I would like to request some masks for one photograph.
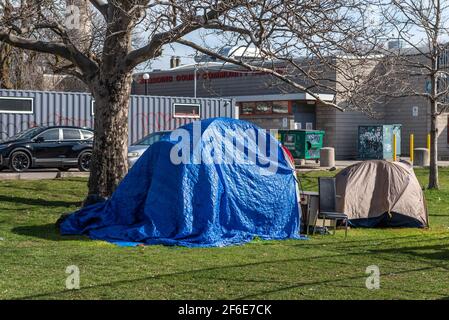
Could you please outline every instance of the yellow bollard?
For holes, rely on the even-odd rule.
[[[393,134],[393,161],[397,161],[397,139],[396,134]]]
[[[414,161],[414,134],[410,134],[410,160],[412,164]]]
[[[427,148],[430,152],[431,144],[431,137],[430,132],[427,136]]]

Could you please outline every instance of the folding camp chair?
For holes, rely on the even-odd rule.
[[[335,235],[338,220],[342,220],[345,221],[345,238],[347,237],[348,225],[348,216],[343,213],[336,212],[336,198],[337,200],[335,178],[322,177],[318,178],[319,192],[319,209],[318,213],[315,218],[313,234],[315,234],[317,223],[318,218],[323,220],[323,230],[325,226],[326,220],[335,220],[335,224],[334,233]]]

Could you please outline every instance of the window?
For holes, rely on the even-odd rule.
[[[83,141],[84,140],[87,140],[92,139],[94,135],[93,132],[92,132],[88,130],[81,130],[83,138],[82,136]]]
[[[81,140],[81,135],[79,130],[77,129],[63,129],[63,140]]]
[[[91,101],[91,116],[94,116],[95,114],[95,101],[93,98]]]
[[[288,114],[289,112],[289,105],[288,101],[274,101],[272,107],[272,112],[278,114]]]
[[[289,114],[289,101],[260,101],[258,102],[244,102],[240,103],[240,110],[241,115],[246,115],[269,114]]]
[[[0,113],[11,113],[28,114],[32,114],[33,112],[33,98],[27,98],[7,97],[0,97]]]
[[[165,136],[170,134],[170,132],[156,132],[147,136],[132,145],[151,145],[159,141]]]
[[[448,49],[444,49],[439,56],[439,68],[449,67],[449,51]]]
[[[141,145],[151,145],[160,140],[160,136],[158,135],[151,135],[142,140],[137,144]]]
[[[174,117],[191,118],[200,118],[200,105],[198,104],[174,104],[173,107],[174,111],[173,113]]]
[[[251,102],[244,102],[246,103],[241,103],[241,114],[244,115],[250,115],[254,113],[255,103]]]
[[[45,130],[44,128],[40,127],[34,127],[32,128],[27,129],[24,131],[20,132],[9,138],[5,141],[11,141],[23,139],[26,140],[30,139],[34,137],[38,134]]]
[[[272,104],[269,102],[257,102],[256,105],[255,113],[260,114],[271,114],[272,112]]]
[[[437,83],[437,90],[440,92],[444,92],[448,90],[449,86],[449,79],[448,81],[447,77],[439,77]],[[449,101],[449,95],[447,94],[445,94],[440,97],[440,101],[443,103],[448,103]]]
[[[42,133],[42,134],[38,136],[41,137],[45,140],[43,141],[58,141],[59,139],[59,129],[50,129]]]

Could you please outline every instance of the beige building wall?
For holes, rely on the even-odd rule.
[[[448,141],[449,139],[448,135],[449,113],[444,113],[439,116],[438,121],[438,134],[439,132],[438,145],[439,159],[442,160],[449,160],[449,145]]]
[[[336,148],[336,143],[335,138],[337,130],[336,114],[337,110],[333,107],[317,105],[316,108],[316,126],[317,130],[321,130],[325,131],[324,142],[324,147],[331,147]]]
[[[378,105],[373,107],[373,111],[376,115],[376,117],[363,112],[352,109],[344,111],[344,112],[334,109],[334,117],[335,129],[331,131],[333,146],[335,147],[336,159],[356,159],[358,156],[358,129],[360,125],[365,125],[382,124],[384,121],[384,116],[385,110],[384,105]],[[341,74],[337,74],[336,77],[337,82],[336,86],[337,94],[337,103],[344,105],[345,101],[343,84],[348,85],[344,78]],[[361,74],[369,74],[376,67],[375,63],[368,67],[365,66],[361,67],[357,61],[352,66],[353,69],[359,69]],[[340,65],[341,68],[350,68],[351,64],[346,62]],[[357,72],[357,70],[352,70],[353,74]],[[340,91],[341,95],[338,94]]]
[[[427,135],[429,131],[429,125],[430,123],[428,102],[423,97],[403,97],[394,99],[386,104],[386,120],[387,124],[402,124],[401,141],[401,151],[403,155],[410,155],[410,135],[414,133],[415,144],[415,148],[426,147],[427,141]],[[413,113],[417,111],[417,115]]]
[[[358,129],[360,125],[372,125],[383,124],[383,119],[378,119],[372,118],[362,112],[356,111],[347,111],[343,112],[337,112],[336,116],[336,120],[338,127],[335,137],[336,153],[336,159],[358,159]]]
[[[415,144],[415,148],[423,148],[427,147],[427,136],[430,131],[430,105],[428,100],[423,97],[417,96],[406,96],[398,98],[391,99],[385,104],[386,116],[386,120],[388,124],[402,124],[402,154],[410,156],[410,135],[414,133]],[[449,158],[448,129],[448,113],[444,113],[438,117],[438,142],[439,160]],[[412,88],[417,92],[425,92],[426,84],[427,80],[425,76],[413,76],[405,75]],[[422,64],[426,63],[425,57],[418,55],[409,57],[410,61],[415,61]],[[404,72],[411,72],[414,70],[408,70]]]

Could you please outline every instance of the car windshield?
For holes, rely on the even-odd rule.
[[[159,141],[165,136],[169,135],[171,133],[169,132],[156,132],[147,136],[133,144],[134,145],[151,145]]]
[[[41,132],[46,128],[43,127],[33,127],[35,128],[30,128],[24,131],[18,133],[13,136],[6,139],[5,141],[21,140],[25,140],[33,138],[36,135]]]

